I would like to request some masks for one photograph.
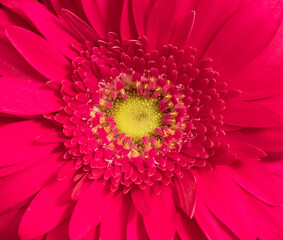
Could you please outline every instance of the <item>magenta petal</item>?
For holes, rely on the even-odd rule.
[[[122,1],[120,0],[109,0],[101,1],[85,0],[81,2],[85,13],[90,23],[95,30],[99,35],[101,38],[105,38],[107,33],[107,32],[111,31],[115,32],[119,32],[120,26],[120,21],[122,6]]]
[[[134,22],[132,10],[132,1],[128,0],[125,0],[123,6],[121,18],[120,29],[120,33],[122,40],[123,38],[132,39],[136,39],[137,37],[137,33]]]
[[[19,239],[18,234],[18,232],[14,230],[17,229],[23,214],[26,208],[25,207],[23,208],[16,208],[10,211],[0,215],[0,232],[1,240],[17,240]]]
[[[201,240],[205,240],[206,238],[202,230],[197,223],[195,219],[196,218],[190,219],[186,216],[186,215],[181,212],[177,214],[177,230],[178,234],[182,240],[196,240],[194,239]]]
[[[56,80],[60,81],[69,77],[69,76],[72,71],[72,67],[69,61],[49,44],[47,41],[36,34],[23,28],[12,26],[6,29],[8,37],[12,43],[15,47],[21,54],[36,70],[49,79]]]
[[[126,239],[126,228],[127,220],[129,212],[131,205],[131,200],[129,196],[130,195],[125,195],[121,193],[114,197],[110,208],[108,212],[103,219],[100,225],[100,239],[103,240],[113,239],[118,240],[122,240]],[[109,226],[111,226],[111,231],[109,231]]]
[[[154,194],[146,196],[148,198],[147,200],[151,205],[151,210],[149,214],[143,216],[145,227],[147,232],[150,239],[154,240],[158,240],[162,239],[166,240],[170,240],[174,237],[176,230],[175,220],[176,210],[172,197],[172,194],[169,188],[164,187],[160,195],[158,196]]]
[[[56,153],[52,153],[47,157],[46,157],[29,167],[21,171],[8,176],[4,177],[0,179],[0,190],[2,194],[0,196],[0,212],[3,212],[19,204],[24,204],[24,201],[28,199],[38,192],[44,186],[55,176],[58,169],[62,164],[62,161],[58,160],[60,154]]]
[[[139,189],[131,191],[131,194],[133,202],[136,208],[139,212],[140,214],[144,215],[148,215],[151,209],[151,203],[147,200],[150,198],[145,196],[148,196],[150,193],[148,188],[140,192],[140,190]]]
[[[244,189],[251,194],[260,200],[268,204],[275,206],[283,203],[283,193],[277,185],[272,177],[262,166],[259,162],[250,162],[245,161],[237,163],[230,166],[218,166],[219,169],[232,179]]]
[[[71,43],[76,42],[76,39],[71,36],[64,28],[57,18],[42,5],[42,4],[35,1],[24,1],[22,4],[21,9],[37,28],[49,42],[53,44],[56,48],[66,56],[71,59],[75,58],[77,54],[71,47]]]
[[[58,111],[61,107],[63,102],[59,97],[57,97],[54,91],[50,89],[44,84],[36,81],[32,81],[25,79],[16,78],[2,77],[0,80],[0,87],[1,91],[0,100],[0,112],[5,113],[17,115],[37,115],[41,114],[54,112]]]
[[[128,218],[127,227],[127,239],[143,240],[147,240],[149,239],[146,232],[143,221],[142,216],[138,213],[133,204],[132,205],[129,214]]]
[[[226,109],[223,113],[224,123],[232,125],[247,127],[268,127],[277,126],[283,123],[283,118],[277,113],[271,109],[267,108],[262,104],[255,102],[231,102],[227,104]]]
[[[78,240],[83,239],[87,235],[90,230],[96,227],[102,219],[109,208],[111,204],[113,197],[113,193],[109,191],[109,187],[102,184],[102,183],[94,181],[82,195],[75,207],[72,215],[69,228],[69,232],[71,240]]]
[[[68,217],[68,219],[64,221],[58,226],[54,229],[47,233],[46,240],[69,240],[68,236],[69,222],[70,219]]]
[[[236,239],[236,236],[222,223],[210,212],[200,198],[197,198],[197,203],[195,213],[195,217],[204,234],[209,238],[207,239],[219,239],[232,240]]]
[[[83,43],[88,41],[92,42],[99,39],[99,38],[96,32],[86,23],[73,13],[71,11],[64,9],[63,8],[60,12],[60,15],[68,25],[70,28],[70,30],[73,34],[75,36]]]
[[[27,161],[35,158],[39,159],[45,156],[51,152],[60,145],[56,144],[38,144],[35,139],[38,135],[45,134],[55,131],[54,130],[47,121],[41,121],[27,120],[29,121],[24,121],[13,123],[0,127],[0,135],[3,136],[0,140],[1,149],[0,154],[0,166],[7,166]]]
[[[264,66],[258,67],[249,67],[228,77],[223,80],[228,83],[228,88],[240,89],[243,93],[239,96],[241,100],[248,100],[261,99],[272,96],[282,93],[283,85],[282,79],[283,75],[283,70],[281,66]]]
[[[21,221],[19,228],[19,234],[22,239],[32,239],[43,235],[51,230],[65,220],[72,212],[75,202],[71,201],[71,193],[73,189],[74,185],[73,181],[66,180],[58,181],[60,180],[55,180],[40,191],[32,201],[28,207]]]
[[[184,212],[187,216],[191,218],[193,215],[194,210],[195,206],[195,179],[191,172],[189,170],[188,172],[184,172],[184,177],[181,179],[177,179],[175,180],[176,198],[177,204]]]
[[[282,8],[280,0],[273,1],[272,4],[268,1],[256,0],[251,2],[233,15],[221,28],[211,42],[205,53],[205,57],[209,57],[213,58],[214,68],[221,73],[222,76],[226,76],[236,71],[254,59],[264,49],[274,36],[278,28],[282,18]]]

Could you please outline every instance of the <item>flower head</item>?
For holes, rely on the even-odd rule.
[[[161,0],[151,1],[121,0],[93,1],[89,0],[53,1],[46,0],[41,3],[31,0],[12,1],[0,0],[1,35],[0,100],[1,123],[0,180],[0,235],[7,239],[150,239],[283,239],[282,212],[282,143],[282,79],[280,39],[282,32],[282,3],[278,0],[234,1],[230,3],[210,1]]]

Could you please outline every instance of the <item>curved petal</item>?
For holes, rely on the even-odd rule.
[[[23,28],[12,26],[6,29],[6,32],[9,39],[14,46],[26,60],[32,66],[39,72],[46,77],[50,79],[60,81],[70,77],[73,68],[68,60],[50,45],[47,41],[36,34]]]
[[[21,9],[30,20],[43,35],[46,39],[56,47],[58,51],[62,52],[66,56],[71,59],[74,59],[78,54],[71,47],[71,43],[77,42],[76,39],[71,36],[54,15],[45,8],[42,4],[35,1],[24,1],[21,6]]]
[[[83,239],[87,235],[90,230],[96,227],[105,215],[111,204],[113,197],[113,193],[109,191],[109,186],[104,186],[101,182],[94,181],[82,195],[75,207],[72,215],[69,228],[69,232],[71,240],[78,240]]]
[[[46,240],[69,240],[68,236],[68,232],[69,226],[70,218],[69,218],[64,221],[58,226],[49,232],[48,232],[46,236]]]
[[[46,157],[39,161],[33,165],[21,171],[0,179],[0,190],[2,194],[0,196],[0,212],[3,212],[16,206],[20,204],[24,204],[26,200],[30,198],[46,185],[55,176],[63,161],[58,160],[61,154],[57,153],[51,153]]]
[[[134,22],[132,10],[132,1],[130,0],[125,0],[123,6],[121,17],[120,28],[120,33],[122,40],[123,38],[132,39],[136,39],[137,37],[137,33]]]
[[[100,239],[103,240],[113,239],[122,240],[126,239],[126,228],[127,220],[129,212],[131,205],[131,200],[129,196],[122,193],[114,197],[111,206],[108,211],[108,212],[103,219],[100,225]],[[111,231],[109,231],[109,226],[111,226]]]
[[[282,16],[282,4],[280,0],[270,1],[254,0],[233,15],[222,27],[217,33],[206,50],[204,57],[212,57],[214,64],[214,68],[221,73],[221,76],[226,76],[236,71],[249,63],[264,49],[274,36],[281,22]]]
[[[0,143],[1,147],[0,156],[0,166],[8,166],[26,161],[37,158],[38,159],[44,157],[60,145],[58,144],[37,144],[35,138],[40,135],[49,133],[54,131],[54,129],[50,123],[44,120],[41,121],[29,120],[28,121],[24,121],[8,124],[0,128],[0,136],[1,134]]]
[[[40,191],[36,196],[31,202],[22,218],[19,228],[19,236],[23,239],[32,239],[43,235],[48,232],[61,223],[69,216],[71,215],[75,202],[71,200],[71,195],[74,185],[74,181],[66,180],[60,180],[62,181],[56,179],[51,183]]]

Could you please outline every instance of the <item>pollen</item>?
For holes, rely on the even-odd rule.
[[[150,137],[155,131],[155,129],[161,127],[162,123],[163,114],[159,110],[159,105],[157,99],[148,99],[139,96],[135,96],[126,100],[121,103],[114,109],[115,113],[114,115],[114,119],[117,124],[117,128],[122,132],[127,133],[125,134],[135,140],[140,139],[145,136]]]

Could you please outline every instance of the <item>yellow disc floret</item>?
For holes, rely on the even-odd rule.
[[[154,133],[155,129],[160,127],[162,123],[162,119],[163,115],[159,110],[159,105],[157,100],[151,98],[147,99],[143,97],[139,96],[134,96],[129,98],[125,101],[120,102],[116,107],[115,112],[113,116],[119,130],[119,131],[123,132],[128,136],[134,139],[140,139],[145,136],[149,136]]]

